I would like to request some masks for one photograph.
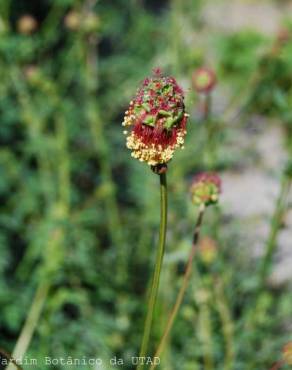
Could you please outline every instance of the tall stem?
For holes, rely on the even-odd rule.
[[[204,97],[203,106],[203,116],[202,118],[204,122],[208,123],[208,122],[210,118],[211,112],[212,98],[210,93],[206,93],[208,94],[204,94],[203,99]]]
[[[260,268],[259,275],[259,288],[260,290],[263,286],[270,269],[272,259],[277,245],[277,239],[283,216],[287,206],[287,197],[288,197],[291,185],[291,181],[289,177],[284,174],[281,185],[280,193],[278,197],[273,217],[272,217],[270,230],[266,246],[264,257]]]
[[[273,259],[277,246],[277,241],[283,217],[287,208],[287,198],[288,198],[291,186],[291,178],[284,172],[282,179],[280,191],[276,203],[274,212],[271,221],[270,229],[262,262],[258,274],[258,282],[255,301],[253,305],[249,307],[245,329],[251,332],[255,330],[259,319],[263,314],[262,310],[261,299],[264,293],[265,282],[270,272]],[[252,360],[246,370],[250,370],[255,368],[255,360]],[[253,344],[252,342],[247,345],[251,348],[253,348]]]
[[[8,352],[1,348],[0,349],[0,353],[1,357],[3,357],[9,360],[9,362],[13,364],[13,369],[17,368],[18,370],[22,370],[22,367],[19,366],[17,362]]]
[[[49,288],[49,284],[43,280],[39,286],[36,293],[26,319],[23,327],[14,349],[12,356],[13,359],[22,359],[25,354],[26,353],[38,323],[41,313],[42,309],[47,297]],[[5,370],[14,370],[15,366],[12,361]]]
[[[230,309],[226,300],[225,295],[223,281],[219,276],[217,279],[214,283],[215,283],[214,290],[217,308],[221,321],[222,325],[222,329],[225,343],[225,356],[224,361],[223,370],[229,370],[233,369],[234,365],[235,350],[234,345],[234,327],[231,314]]]
[[[196,253],[198,240],[199,239],[200,231],[203,219],[205,208],[205,207],[201,207],[199,213],[194,231],[193,242],[187,265],[185,271],[182,285],[180,289],[174,306],[171,312],[164,332],[154,357],[159,357],[163,350],[167,339],[173,326],[176,317],[183,300],[189,281],[191,273],[193,260]],[[154,362],[150,368],[152,370],[157,366]]]
[[[158,292],[161,269],[162,265],[165,246],[166,233],[167,221],[167,187],[166,174],[164,173],[159,175],[160,177],[160,205],[161,209],[160,220],[159,241],[154,272],[150,293],[146,318],[145,322],[144,329],[143,337],[140,352],[140,357],[147,356],[148,345],[149,341],[153,318],[153,315]],[[139,363],[136,370],[142,370],[145,364]]]
[[[202,120],[203,120],[206,132],[206,148],[205,152],[206,156],[206,164],[209,169],[213,169],[215,161],[215,148],[214,131],[214,127],[211,114],[212,102],[212,95],[209,93],[205,94],[204,93],[203,109],[203,113]]]

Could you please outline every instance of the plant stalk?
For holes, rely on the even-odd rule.
[[[271,221],[271,225],[266,247],[265,253],[262,262],[259,273],[259,290],[261,290],[265,282],[265,280],[269,272],[272,260],[277,244],[277,239],[283,216],[285,212],[287,205],[287,197],[288,197],[291,185],[291,181],[289,177],[284,174],[279,195],[277,200],[275,209],[274,214]]]
[[[282,179],[280,191],[278,198],[276,202],[275,209],[271,220],[271,224],[269,233],[263,258],[260,267],[257,278],[258,279],[257,286],[256,296],[254,304],[250,309],[247,322],[246,321],[245,329],[249,331],[255,330],[258,320],[258,318],[262,315],[261,298],[264,292],[265,282],[267,278],[270,271],[274,254],[277,247],[277,241],[280,228],[283,217],[287,208],[287,200],[289,193],[291,185],[291,178],[284,172]],[[247,369],[253,369],[255,365],[253,361]],[[252,346],[252,342],[248,345]]]
[[[187,265],[185,271],[182,285],[177,296],[176,301],[168,319],[166,327],[158,347],[154,356],[155,357],[159,357],[163,351],[164,347],[169,335],[174,323],[176,317],[183,300],[189,282],[192,269],[193,260],[197,250],[197,245],[200,233],[202,223],[205,210],[205,206],[202,206],[200,209],[195,228],[193,237],[193,241],[192,246]],[[152,370],[157,366],[154,362],[149,369]]]
[[[143,357],[147,356],[147,353],[151,330],[152,324],[155,305],[157,298],[160,277],[163,259],[165,247],[166,232],[167,224],[167,186],[166,173],[163,173],[159,175],[160,177],[160,208],[161,206],[160,220],[159,241],[153,278],[150,293],[148,304],[148,308],[146,317],[145,321],[144,330],[141,347],[139,356]],[[144,364],[139,362],[136,370],[141,370],[144,368]]]
[[[10,354],[5,350],[1,348],[0,349],[0,353],[1,357],[3,357],[7,359],[9,359],[10,363],[14,364],[13,369],[17,368],[18,370],[22,370],[22,367],[19,366],[17,362],[12,356],[11,354]]]
[[[24,325],[16,344],[13,353],[11,357],[14,359],[22,359],[25,354],[26,353],[38,323],[41,313],[43,307],[47,297],[49,288],[49,284],[43,280],[39,286],[37,290]],[[16,365],[12,362],[5,370],[14,370]]]
[[[235,350],[234,345],[234,327],[229,307],[225,297],[223,281],[219,277],[215,283],[214,290],[216,302],[217,309],[221,320],[222,325],[222,329],[225,343],[225,356],[224,361],[223,370],[232,370],[234,367]]]
[[[212,97],[211,93],[206,93],[208,94],[204,94],[203,109],[202,120],[204,124],[206,132],[206,148],[205,152],[206,158],[206,164],[209,169],[213,169],[215,161],[215,134],[215,128],[213,122],[211,112],[212,114],[211,108],[212,110]]]

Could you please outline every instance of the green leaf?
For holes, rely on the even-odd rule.
[[[167,84],[168,85],[165,85],[162,89],[163,94],[173,93],[171,92],[173,92],[173,88],[172,86]]]
[[[142,106],[147,112],[150,112],[150,105],[147,103],[143,103]]]
[[[164,125],[166,129],[170,129],[171,128],[183,118],[183,111],[181,111],[176,115],[178,116],[172,117],[168,117],[166,120]]]
[[[174,124],[175,122],[175,118],[171,117],[168,117],[166,120],[164,125],[166,129],[170,129]]]
[[[154,127],[155,125],[155,118],[156,117],[152,116],[149,115],[148,117],[147,115],[143,121],[143,125],[144,124]]]
[[[167,116],[167,117],[171,116],[171,112],[164,110],[159,110],[158,114],[162,116]]]

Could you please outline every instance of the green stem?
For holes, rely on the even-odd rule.
[[[278,234],[281,224],[284,213],[287,206],[287,198],[290,190],[291,182],[290,178],[284,174],[283,179],[281,185],[280,193],[277,200],[275,209],[274,214],[271,221],[271,225],[266,247],[265,253],[262,262],[259,273],[259,290],[261,290],[264,284],[266,278],[269,272],[272,260],[277,244],[277,240]]]
[[[222,325],[222,329],[225,343],[225,356],[224,361],[223,370],[229,370],[233,369],[234,365],[235,350],[234,345],[234,327],[229,307],[225,297],[225,290],[223,284],[223,282],[219,277],[215,283],[215,290],[214,288],[217,309],[221,320]]]
[[[235,117],[239,114],[245,116],[240,120],[240,124],[246,116],[249,105],[253,98],[253,96],[262,79],[266,75],[260,67],[262,64],[260,63],[247,79],[244,84],[245,85],[240,87],[235,94],[223,113],[222,118],[223,123],[226,121],[233,124]],[[277,40],[269,49],[265,50],[258,60],[262,61],[266,56],[271,57],[276,54],[274,52],[275,48],[281,48],[281,45],[277,44]],[[240,102],[243,102],[240,107],[239,112],[237,107]],[[249,93],[252,91],[252,94]]]
[[[117,203],[116,194],[116,186],[113,180],[109,149],[110,146],[105,135],[104,124],[104,118],[102,117],[96,97],[99,82],[98,63],[98,55],[96,52],[96,46],[98,43],[98,35],[91,35],[84,44],[82,39],[80,39],[80,54],[81,60],[84,65],[84,85],[86,100],[85,112],[90,131],[93,139],[93,143],[100,163],[100,170],[102,182],[107,190],[105,193],[105,209],[108,221],[108,230],[111,238],[114,245],[121,246],[125,244],[125,238],[122,229],[122,222],[119,208]],[[125,254],[125,248],[116,248],[117,253],[116,258],[120,261],[117,266],[116,279],[118,283],[127,281],[128,275],[127,266],[128,268],[128,260]],[[84,12],[92,11],[97,0],[87,0],[84,4]]]
[[[203,104],[203,116],[202,118],[205,123],[208,124],[210,119],[211,111],[212,102],[212,98],[210,93],[206,93],[208,94],[204,94],[204,100],[202,104]]]
[[[280,191],[276,204],[273,216],[271,222],[270,230],[266,245],[264,256],[259,270],[257,279],[258,279],[256,295],[255,301],[253,305],[249,309],[247,316],[248,318],[245,325],[245,330],[251,331],[255,330],[259,317],[263,314],[262,312],[261,299],[263,295],[264,291],[265,281],[270,271],[271,266],[273,257],[277,246],[277,239],[284,213],[287,207],[287,200],[289,193],[291,185],[291,179],[285,171],[282,179]],[[248,370],[253,369],[255,365],[253,360],[247,368]],[[250,342],[249,345],[251,347],[254,345]]]
[[[60,249],[64,242],[64,231],[60,226],[59,228],[54,229],[48,240],[41,273],[41,277],[35,294],[33,300],[18,338],[12,355],[13,358],[18,359],[23,358],[27,351],[39,322],[43,308],[48,297],[52,282],[52,278],[62,262],[59,258],[63,257],[58,254]],[[11,363],[6,370],[12,370],[15,368]],[[56,219],[53,221],[60,223],[63,221]],[[46,259],[47,256],[53,256],[52,258]],[[65,213],[63,217],[67,217],[67,213]],[[66,205],[64,205],[64,209],[66,209]]]
[[[16,344],[11,358],[17,359],[21,359],[26,353],[38,323],[41,313],[43,307],[47,297],[49,288],[49,284],[43,280],[39,285],[34,298],[23,327]],[[10,364],[5,370],[14,370],[16,365]]]
[[[204,96],[203,106],[204,104],[203,112],[203,116],[202,118],[205,126],[206,132],[206,140],[207,138],[205,154],[206,154],[206,164],[209,169],[211,169],[214,167],[215,159],[215,151],[214,144],[215,146],[214,133],[214,127],[211,114],[212,101],[212,97],[210,93],[209,93]]]
[[[144,327],[144,331],[142,341],[140,352],[140,357],[145,357],[147,354],[148,346],[152,324],[153,319],[153,315],[158,292],[161,269],[162,265],[165,246],[166,233],[167,223],[167,187],[166,174],[164,173],[159,175],[160,177],[160,196],[161,208],[159,237],[159,241],[157,253],[156,260],[155,268],[151,287],[147,313]],[[142,370],[145,364],[139,363],[136,370]]]
[[[18,370],[22,370],[22,369],[18,364],[16,360],[6,351],[4,349],[0,348],[0,353],[2,358],[3,357],[7,359],[14,365],[13,368],[13,369],[17,368]]]
[[[194,231],[193,242],[192,246],[187,265],[185,271],[182,285],[180,289],[174,306],[171,312],[164,332],[154,357],[159,357],[163,351],[164,347],[169,335],[174,323],[176,317],[183,300],[189,282],[192,269],[193,260],[196,253],[198,240],[199,239],[200,231],[204,215],[205,207],[201,207],[199,213]],[[157,366],[154,362],[149,369],[152,370]]]
[[[214,370],[213,341],[212,325],[211,318],[210,306],[209,302],[200,302],[199,305],[198,319],[199,321],[198,323],[199,339],[201,343],[203,362],[204,366],[203,367],[204,370]]]

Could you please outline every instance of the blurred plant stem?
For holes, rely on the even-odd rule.
[[[174,306],[172,309],[163,334],[157,349],[155,353],[154,357],[160,357],[172,328],[180,307],[183,301],[184,296],[188,286],[191,274],[194,257],[196,253],[198,240],[199,238],[202,223],[205,210],[205,206],[200,208],[197,220],[195,227],[192,246],[188,261],[186,267],[184,275],[182,284],[177,296]],[[157,366],[154,362],[149,369],[152,370]]]
[[[275,252],[277,245],[277,239],[278,235],[283,219],[287,206],[288,196],[290,191],[291,185],[291,178],[287,174],[285,169],[282,179],[280,188],[280,192],[277,200],[273,216],[272,217],[269,234],[267,241],[263,259],[262,260],[260,268],[258,277],[259,281],[258,286],[259,292],[263,288],[266,279],[269,273],[272,262],[273,256]]]
[[[105,205],[110,236],[115,247],[117,260],[120,262],[115,265],[117,266],[116,279],[118,283],[127,281],[127,263],[128,259],[123,246],[125,243],[120,214],[116,196],[116,187],[113,178],[110,160],[110,146],[105,136],[103,119],[101,116],[98,102],[96,97],[98,86],[98,56],[96,48],[98,43],[98,35],[94,34],[90,34],[83,42],[81,34],[79,42],[80,53],[81,61],[84,57],[83,63],[84,81],[84,90],[86,98],[85,113],[92,136],[94,146],[100,162],[100,169],[102,182],[106,189],[105,196]],[[97,1],[85,1],[85,12],[90,12]]]
[[[217,278],[215,282],[215,290],[214,288],[215,293],[216,305],[220,318],[222,324],[222,328],[225,344],[225,356],[224,361],[223,370],[232,370],[234,367],[235,352],[234,343],[234,328],[232,319],[228,303],[225,298],[223,282],[220,278]]]
[[[279,193],[271,221],[270,229],[263,258],[260,267],[257,278],[257,288],[255,301],[253,306],[249,308],[249,312],[245,326],[245,330],[251,331],[256,330],[259,320],[262,316],[265,309],[262,305],[262,298],[265,293],[265,283],[271,268],[273,258],[277,245],[277,239],[284,215],[287,209],[287,201],[291,186],[291,177],[285,169],[283,174]],[[254,369],[255,365],[254,359],[246,369],[250,370]],[[252,347],[252,343],[247,344]]]
[[[244,85],[240,87],[231,100],[225,109],[222,115],[222,121],[233,125],[235,120],[239,121],[239,125],[241,125],[247,117],[249,113],[248,110],[249,107],[254,98],[255,94],[257,94],[257,89],[263,78],[266,77],[266,69],[263,67],[270,63],[271,59],[275,59],[280,53],[283,46],[282,42],[276,37],[273,43],[265,50],[263,52],[259,58],[259,62],[258,65],[252,73]],[[239,103],[241,103],[239,109],[238,108]]]
[[[181,56],[181,48],[182,44],[181,39],[181,29],[180,25],[181,17],[181,0],[171,0],[171,9],[170,18],[171,22],[170,33],[171,39],[169,40],[171,47],[172,59],[171,57],[172,63],[172,70],[174,75],[180,75],[181,67],[181,62],[180,64]]]
[[[3,357],[7,359],[14,365],[13,368],[15,370],[16,367],[18,370],[22,370],[22,369],[18,364],[16,360],[12,357],[13,356],[4,350],[5,349],[0,348],[0,352],[2,359]]]
[[[63,255],[59,253],[64,240],[64,232],[62,226],[57,226],[52,229],[51,233],[45,246],[44,260],[41,269],[41,274],[39,283],[31,305],[23,326],[13,351],[12,357],[18,359],[23,358],[28,349],[34,333],[37,327],[44,304],[47,299],[50,287],[52,283],[52,278],[61,264]],[[52,214],[56,212],[54,221],[58,224],[61,220],[59,220],[60,204],[58,204]],[[14,370],[14,367],[11,363],[6,370]]]
[[[250,99],[250,92],[255,90],[262,76],[261,70],[257,69],[251,74],[249,79],[246,83],[243,88],[241,86],[238,90],[233,96],[230,102],[225,109],[223,113],[221,118],[223,122],[226,122],[233,125],[234,124],[234,120],[238,120],[240,115],[240,124],[244,121],[247,115],[247,110],[249,105]],[[239,103],[241,103],[239,109],[238,108]]]
[[[19,359],[23,358],[28,348],[32,338],[34,332],[37,326],[41,313],[42,309],[48,293],[49,288],[49,284],[44,281],[40,283],[26,318],[25,323],[23,327],[20,335],[13,351],[12,358]],[[14,370],[16,365],[10,364],[5,370]]]
[[[169,312],[169,306],[172,301],[172,289],[161,289],[160,298],[160,308],[159,315],[160,319],[158,323],[160,329],[154,334],[156,338],[161,338],[162,335],[167,324]],[[164,271],[162,275],[163,279],[161,279],[161,286],[164,287],[172,286],[174,277],[176,280],[177,268],[176,264],[170,264],[165,266]],[[175,366],[172,356],[172,351],[170,347],[166,345],[165,348],[163,360],[163,368],[168,370],[172,370]]]
[[[204,370],[212,370],[214,367],[213,351],[212,332],[211,314],[209,304],[209,302],[203,302],[199,304],[199,313],[198,320],[199,322],[198,329],[200,340],[202,344],[203,349],[202,353],[204,364]]]
[[[6,27],[10,27],[9,19],[11,6],[11,0],[0,1],[0,8],[1,20],[5,21],[5,25]]]
[[[51,104],[55,110],[54,123],[55,123],[53,139],[56,150],[55,154],[57,158],[56,167],[51,165],[48,157],[48,153],[39,145],[32,145],[35,149],[35,154],[38,166],[39,176],[43,182],[42,192],[45,200],[45,213],[39,225],[44,225],[48,224],[52,225],[45,241],[41,249],[43,252],[42,256],[43,260],[40,269],[39,283],[27,316],[22,329],[16,343],[13,353],[13,358],[23,358],[28,349],[33,336],[34,332],[37,327],[43,307],[48,296],[48,294],[54,275],[59,268],[64,258],[62,248],[65,236],[63,222],[68,219],[70,203],[70,161],[68,151],[68,139],[66,123],[64,117],[60,111],[59,103],[61,100],[56,91],[52,82],[44,78],[38,80],[36,86],[48,99],[48,104]],[[42,140],[42,130],[45,129],[47,122],[41,119],[40,115],[33,106],[33,100],[29,93],[24,82],[20,77],[20,72],[14,69],[11,74],[20,105],[23,111],[23,120],[26,125],[32,144]],[[57,174],[57,185],[52,181],[56,172]],[[14,365],[10,364],[6,370],[14,370]]]
[[[143,357],[147,356],[148,347],[150,336],[153,318],[154,310],[157,298],[161,271],[165,247],[165,243],[167,226],[167,184],[166,173],[159,174],[160,180],[160,221],[159,240],[154,271],[149,297],[147,312],[144,326],[144,330],[142,340],[140,352],[139,356]],[[144,364],[139,363],[136,370],[141,370],[144,368]]]
[[[215,150],[215,146],[216,144],[214,139],[215,129],[214,123],[212,119],[211,112],[212,114],[212,97],[211,93],[207,93],[203,95],[203,98],[202,106],[203,111],[202,120],[205,127],[206,137],[206,142],[205,153],[204,151],[206,158],[206,165],[209,170],[213,169],[216,162]]]
[[[34,108],[31,102],[31,97],[23,80],[22,77],[21,71],[16,68],[11,68],[11,79],[17,95],[18,102],[22,111],[22,119],[26,127],[29,137],[31,147],[34,148],[42,192],[46,207],[46,209],[53,200],[54,196],[53,192],[50,190],[54,188],[52,182],[52,178],[50,174],[50,165],[47,157],[43,150],[40,150],[38,143],[41,139],[42,131],[45,125],[40,116]]]

